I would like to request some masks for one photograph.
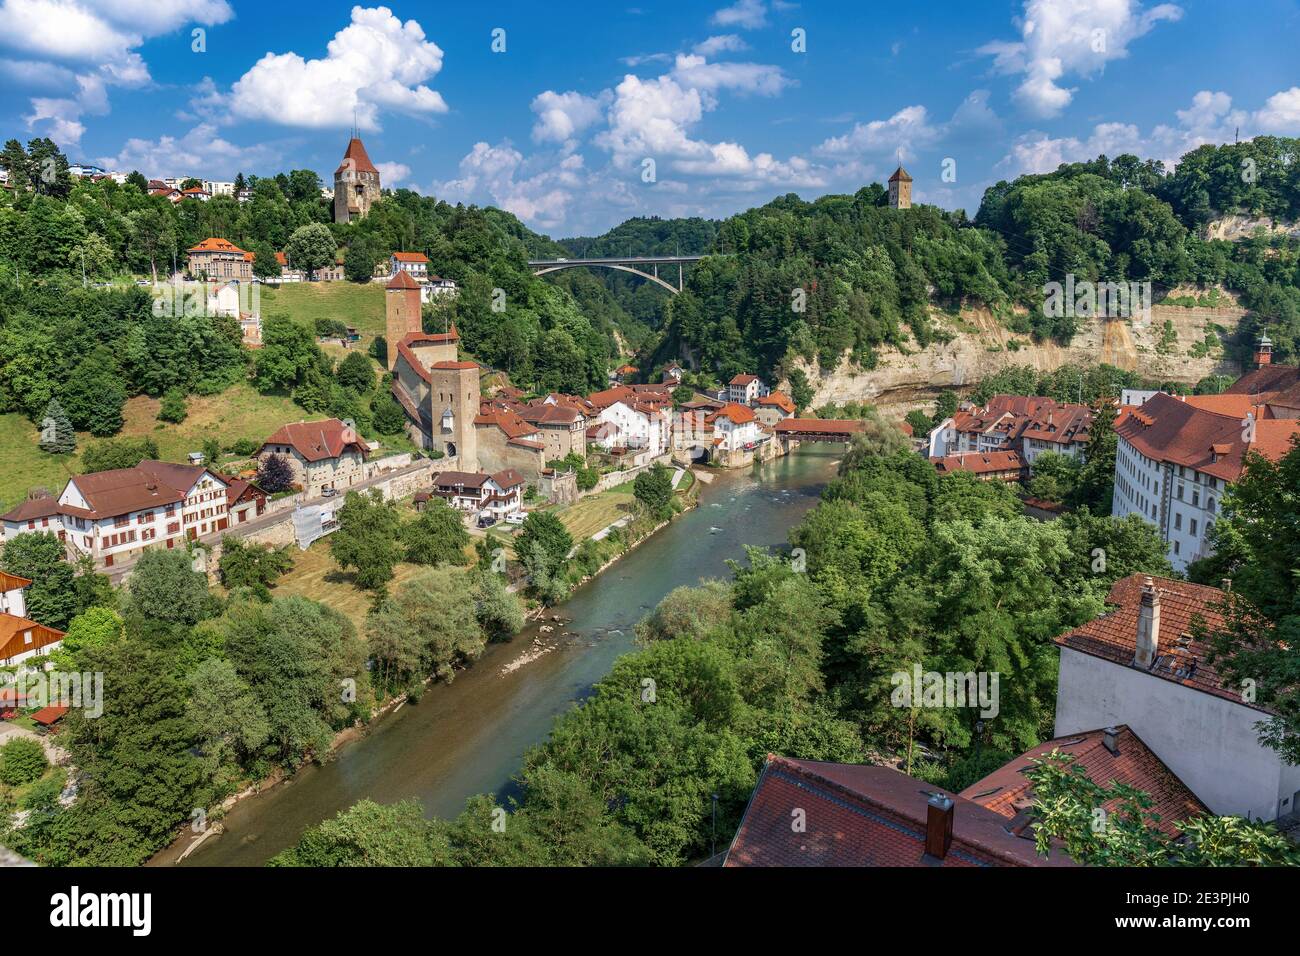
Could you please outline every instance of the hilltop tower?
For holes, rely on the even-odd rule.
[[[399,270],[386,285],[385,301],[386,321],[385,333],[387,349],[387,367],[391,372],[396,361],[398,344],[410,333],[422,333],[422,311],[420,287],[407,272]]]
[[[344,224],[366,217],[373,203],[380,198],[381,185],[379,172],[370,159],[360,139],[354,135],[350,140],[341,163],[334,175],[334,222]]]
[[[479,412],[480,394],[480,369],[476,363],[467,361],[445,360],[432,363],[429,367],[429,391],[432,447],[443,452],[449,458],[458,457],[458,471],[477,471],[478,465],[475,420]]]
[[[912,178],[900,164],[888,181],[889,202],[890,208],[907,209],[911,207]]]

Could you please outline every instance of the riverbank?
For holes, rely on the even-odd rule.
[[[220,838],[224,830],[221,821],[240,803],[284,784],[290,783],[310,765],[304,765],[295,773],[289,774],[278,768],[263,781],[248,781],[240,791],[226,798],[218,806],[206,809],[205,830],[194,832],[192,823],[183,824],[171,842],[152,857],[145,865],[178,864],[186,860],[204,844]],[[657,523],[631,541],[591,573],[578,580],[573,587],[574,591],[589,584],[687,512],[698,506],[700,483],[692,481],[677,495],[683,510],[669,520]],[[344,745],[363,740],[379,722],[400,710],[408,701],[408,695],[404,693],[387,700],[373,711],[368,719],[340,730],[332,739],[326,760],[333,759]],[[536,636],[532,645],[520,658],[505,665],[502,673],[509,673],[536,660],[550,649]],[[559,616],[552,613],[554,609],[541,605],[526,612],[526,619],[535,623],[540,633],[548,633],[547,616],[560,620]],[[423,682],[427,693],[437,682],[430,675]],[[481,664],[481,657],[459,673],[465,673]]]
[[[834,474],[840,451],[809,449],[742,472],[718,472],[713,481],[692,483],[702,493],[697,505],[651,535],[550,611],[568,622],[545,633],[545,622],[532,622],[511,641],[490,645],[473,667],[458,673],[455,682],[435,684],[420,700],[370,724],[362,735],[340,746],[331,762],[303,767],[286,782],[243,799],[223,818],[224,833],[203,843],[182,864],[188,866],[261,865],[297,840],[303,831],[365,798],[383,803],[418,798],[431,816],[454,817],[473,794],[492,793],[504,800],[514,793],[513,779],[529,749],[545,741],[557,717],[585,698],[620,656],[635,648],[634,625],[674,587],[728,576],[727,560],[744,558],[745,545],[780,547]],[[175,865],[177,852],[162,851],[151,865]]]

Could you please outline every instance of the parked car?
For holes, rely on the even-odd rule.
[[[339,491],[335,488],[330,487],[328,488],[323,488],[321,492],[322,497],[329,498],[336,497]]]
[[[521,525],[525,523],[526,515],[522,512],[514,512],[505,516],[505,520],[508,524],[515,525]]]
[[[489,513],[483,512],[478,517],[478,528],[487,528],[493,526],[496,522],[496,518]]]

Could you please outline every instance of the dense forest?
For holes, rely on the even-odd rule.
[[[1236,242],[1202,239],[1205,223],[1226,214],[1271,215],[1293,222],[1300,207],[1300,164],[1294,162],[1299,140],[1262,137],[1247,143],[1198,147],[1172,172],[1129,155],[1062,166],[1053,173],[1023,176],[990,186],[973,221],[932,207],[892,210],[880,185],[867,186],[852,196],[826,196],[809,203],[791,194],[723,221],[711,251],[720,254],[692,270],[685,294],[668,302],[665,336],[653,355],[657,363],[683,355],[723,380],[738,371],[757,369],[780,378],[798,357],[832,366],[844,352],[869,369],[879,345],[924,345],[945,333],[930,322],[928,306],[986,305],[1015,331],[1068,342],[1077,329],[1075,318],[1044,316],[1042,284],[1073,274],[1078,280],[1151,282],[1157,296],[1182,283],[1221,284],[1236,293],[1250,311],[1233,346],[1239,355],[1266,328],[1283,360],[1300,355],[1300,245],[1294,237],[1261,235]]]

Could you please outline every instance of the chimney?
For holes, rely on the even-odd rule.
[[[1254,357],[1256,368],[1271,364],[1271,351],[1272,345],[1271,341],[1266,334],[1262,334],[1258,342]]]
[[[1138,616],[1134,664],[1145,669],[1150,669],[1154,664],[1158,650],[1160,621],[1160,601],[1159,594],[1150,576],[1145,576],[1141,594],[1141,601]]]
[[[954,813],[954,803],[951,798],[939,791],[930,795],[927,802],[927,818],[925,848],[926,854],[937,859],[945,858],[952,840]]]
[[[1119,732],[1118,728],[1112,726],[1104,729],[1102,741],[1105,749],[1113,755],[1118,756],[1119,752],[1117,742],[1117,737]]]

